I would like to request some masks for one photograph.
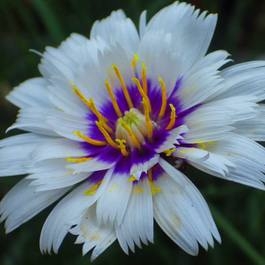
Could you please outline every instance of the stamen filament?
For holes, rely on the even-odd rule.
[[[111,99],[113,107],[118,117],[121,117],[122,115],[122,113],[118,104],[116,98],[114,94],[111,86],[109,82],[107,81],[106,80],[105,85]]]
[[[142,85],[144,93],[147,95],[148,92],[147,88],[148,90],[147,81],[146,66],[143,62],[142,67]]]
[[[113,65],[113,68],[116,75],[120,82],[122,90],[126,100],[129,107],[129,108],[133,108],[134,106],[129,93],[125,82],[123,77],[117,65]]]
[[[166,109],[167,101],[167,96],[166,91],[167,91],[165,82],[163,82],[165,81],[161,78],[158,79],[161,89],[162,101],[160,111],[158,116],[160,120],[161,119],[164,117]]]
[[[118,143],[118,146],[120,150],[122,155],[124,156],[128,156],[129,154],[129,153],[126,148],[126,140],[124,139],[118,139],[114,140]]]
[[[118,146],[111,137],[107,131],[104,127],[104,123],[99,121],[97,121],[96,124],[99,129],[105,138],[108,144],[114,148],[118,148]]]
[[[177,117],[176,114],[176,110],[174,106],[172,105],[174,104],[169,104],[171,110],[170,119],[170,120],[166,128],[166,130],[169,130],[173,128],[175,124],[176,118]]]
[[[88,161],[92,159],[91,157],[81,157],[77,158],[71,157],[69,157],[65,159],[67,162],[72,163],[82,163]]]
[[[89,137],[83,134],[82,132],[78,131],[74,131],[73,133],[79,138],[92,145],[99,146],[105,146],[107,143],[104,141],[96,140]]]
[[[123,128],[127,131],[133,144],[136,148],[140,149],[141,145],[141,144],[137,137],[132,130],[130,126],[128,126],[125,122],[121,121],[121,124]]]

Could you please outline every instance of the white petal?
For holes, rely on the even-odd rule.
[[[40,78],[32,78],[22,83],[8,94],[7,97],[8,100],[15,105],[20,108],[31,107],[50,107],[52,106],[48,99],[47,88],[48,82],[44,80],[46,79]]]
[[[257,112],[256,116],[250,119],[243,120],[238,122],[234,124],[235,129],[235,133],[237,133],[243,135],[252,139],[256,141],[265,141],[265,107],[264,105],[260,105],[257,110]]]
[[[257,101],[261,101],[265,99],[265,61],[251,61],[253,62],[248,62],[234,65],[225,69],[221,71],[221,75],[224,79],[223,88],[218,95],[216,95],[218,99],[223,98],[236,96],[238,95],[256,97]]]
[[[74,133],[76,131],[86,132],[88,129],[88,122],[85,118],[80,115],[78,117],[58,111],[52,111],[46,118],[47,125],[54,131],[59,135],[67,138],[72,140],[76,140],[80,141],[80,137],[79,139]]]
[[[68,163],[64,160],[60,159],[51,159],[53,160],[48,160],[44,163],[37,163],[31,171],[31,175],[27,176],[27,179],[32,179],[31,185],[35,186],[36,191],[40,191],[56,189],[71,186],[84,180],[88,178],[90,175],[89,173],[85,173],[73,174],[73,172],[67,168]]]
[[[111,44],[115,43],[120,45],[126,50],[132,54],[134,53],[137,47],[139,41],[139,37],[135,26],[132,21],[128,18],[126,16],[122,10],[112,12],[110,16],[100,21],[96,21],[93,25],[91,31],[90,38],[99,38],[103,39],[106,43]]]
[[[16,136],[10,137],[5,139],[0,142],[0,146],[4,146],[0,150],[0,176],[4,176],[21,175],[29,172],[32,165],[32,154],[37,147],[45,140],[50,139],[47,137],[29,134],[23,134]]]
[[[89,189],[94,183],[85,183],[81,185],[73,191],[62,200],[58,204],[53,210],[48,217],[43,227],[41,232],[40,243],[40,248],[42,252],[50,252],[53,250],[56,254],[64,238],[69,231],[72,226],[80,223],[80,219],[85,212],[98,198],[104,191],[113,171],[108,171],[105,176],[102,182],[97,191],[94,195],[84,195],[85,191]]]
[[[45,120],[45,117],[51,112],[51,108],[33,107],[25,107],[27,108],[20,109],[15,123],[7,129],[7,132],[14,129],[19,129],[28,131],[33,132],[39,134],[50,136],[56,136],[56,134],[47,124]]]
[[[111,225],[117,225],[121,224],[125,213],[127,208],[132,189],[132,182],[130,182],[128,176],[123,174],[114,174],[111,179],[109,183],[107,188],[104,193],[99,199],[97,203],[97,218],[100,223],[105,223]]]
[[[145,22],[147,22],[146,19],[147,14],[146,10],[142,12],[140,16],[139,23],[139,34],[141,39],[144,36],[146,28],[147,23]]]
[[[147,173],[148,170],[158,163],[159,159],[159,155],[158,154],[154,154],[154,156],[150,159],[145,162],[141,163],[141,162],[136,164],[134,163],[131,167],[130,171],[130,175],[134,176],[136,179],[140,179],[142,173]]]
[[[116,164],[117,160],[113,160],[112,162],[100,160],[96,158],[89,160],[86,162],[70,165],[67,166],[67,168],[71,170],[75,173],[90,172],[104,170],[112,168],[115,164]]]
[[[2,200],[0,204],[1,221],[6,220],[5,223],[6,232],[8,233],[12,231],[21,225],[29,220],[44,209],[54,202],[67,192],[68,189],[63,189],[41,192],[36,192],[35,188],[30,185],[30,181],[26,179],[23,179],[10,190]]]
[[[265,181],[264,171],[265,173],[265,150],[262,146],[250,139],[236,134],[231,134],[228,138],[215,142],[208,144],[210,145],[205,144],[205,147],[209,153],[209,158],[199,163],[192,160],[192,164],[196,167],[206,172],[218,177],[233,181],[260,189],[265,189],[263,182]],[[218,171],[217,169],[221,169]]]
[[[141,248],[141,242],[148,245],[148,242],[153,242],[153,207],[151,190],[147,178],[133,185],[133,187],[131,196],[126,213],[123,220],[122,224],[116,228],[116,232],[119,243],[122,248],[127,255],[128,253],[128,246],[134,253],[134,244]]]
[[[182,109],[187,109],[204,102],[217,93],[222,89],[223,85],[223,79],[220,75],[218,69],[228,62],[227,56],[229,55],[226,51],[217,51],[207,55],[196,62],[190,70],[184,74],[181,80],[181,87],[177,90],[177,94],[180,99]]]
[[[163,144],[156,149],[154,150],[158,153],[161,153],[168,149],[175,148],[175,144],[178,144],[178,140],[183,139],[183,138],[181,135],[188,132],[188,129],[186,125],[182,125],[170,131],[168,136],[166,140],[165,140]]]
[[[80,223],[70,231],[73,234],[78,236],[77,241],[75,241],[79,243],[83,243],[83,256],[89,251],[94,248],[91,257],[91,262],[96,258],[108,247],[116,240],[114,229],[108,226],[104,225],[99,225],[96,216],[96,208],[94,204],[87,210],[82,218]]]
[[[220,236],[210,213],[208,206],[200,193],[196,188],[181,172],[177,170],[167,162],[161,159],[160,164],[161,166],[169,176],[165,174],[158,178],[156,184],[162,190],[154,198],[154,204],[155,218],[158,223],[171,239],[188,253],[192,255],[198,255],[198,243],[207,249],[208,245],[213,246],[214,243],[213,238],[220,242]]]
[[[58,158],[77,157],[87,156],[85,152],[82,148],[77,142],[61,138],[52,138],[46,140],[44,139],[42,143],[38,145],[38,147],[32,154],[32,159],[37,162],[42,160]]]
[[[233,129],[233,124],[238,121],[251,118],[256,116],[257,110],[257,104],[253,102],[255,102],[255,98],[251,97],[241,96],[237,96],[233,97],[210,102],[199,107],[195,110],[189,115],[185,119],[185,123],[190,130],[185,134],[184,138],[187,143],[199,143],[205,141],[211,141],[221,139],[225,137],[229,131]]]
[[[213,35],[217,19],[217,15],[207,15],[206,12],[199,14],[199,10],[195,11],[193,6],[183,3],[176,2],[171,5],[159,11],[150,21],[147,26],[146,33],[160,31],[171,34],[174,39],[172,43],[174,45],[171,50],[180,55],[184,64],[186,69],[188,69],[195,62],[203,56],[205,55]],[[153,43],[150,46],[151,49]]]
[[[205,150],[203,150],[196,148],[181,148],[181,150],[179,150],[174,154],[178,157],[182,157],[186,159],[188,163],[189,163],[203,171],[205,171],[210,174],[223,176],[225,177],[232,168],[236,165],[231,161],[225,157],[220,155],[211,153]]]
[[[79,89],[83,92],[86,97],[90,98],[94,98],[95,101],[100,100],[102,95],[105,95],[100,92],[105,92],[105,88],[104,85],[105,79],[99,78],[102,71],[103,70],[98,68],[98,61],[97,56],[99,51],[103,49],[104,43],[99,40],[89,40],[82,36],[73,33],[69,38],[60,45],[57,49],[48,47],[43,55],[41,63],[39,67],[42,74],[50,83],[49,90],[51,102],[57,107],[72,115],[85,114],[86,107],[73,91],[73,84],[77,85]]]

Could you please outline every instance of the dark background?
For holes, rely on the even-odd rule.
[[[12,87],[24,80],[39,75],[37,68],[39,57],[28,50],[33,49],[42,51],[46,45],[56,46],[72,32],[76,32],[89,36],[90,28],[94,20],[107,16],[112,10],[122,8],[137,24],[140,13],[143,9],[147,9],[149,17],[172,1],[167,0],[42,0],[0,0],[0,118],[0,134],[4,137],[4,131],[15,119],[16,109],[7,102],[4,97]],[[184,253],[176,246],[156,227],[154,244],[137,251],[128,257],[121,250],[116,243],[94,262],[95,265],[106,264],[125,264],[129,265],[152,264],[176,264],[180,265],[203,264],[221,265],[226,264],[265,264],[265,193],[261,191],[217,179],[190,169],[187,173],[202,192],[210,205],[221,234],[223,243],[208,251],[201,250],[198,257],[192,257]],[[228,50],[233,56],[235,62],[260,58],[265,54],[265,0],[195,0],[190,2],[201,8],[219,14],[219,20],[216,32],[210,50],[221,49]],[[48,210],[9,235],[5,235],[3,225],[0,226],[0,265],[17,265],[54,264],[77,265],[90,264],[89,256],[81,257],[81,247],[73,244],[74,238],[70,236],[66,239],[58,255],[41,255],[38,246],[38,239],[42,224],[48,213]],[[7,191],[19,178],[13,177],[0,179],[0,199]]]

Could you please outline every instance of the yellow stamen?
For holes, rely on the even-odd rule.
[[[123,120],[119,121],[121,122],[121,126],[127,131],[132,142],[133,146],[137,147],[139,150],[141,146],[140,142],[137,137],[134,133],[131,127],[126,124]]]
[[[147,175],[148,173],[148,178],[151,191],[151,193],[153,196],[161,192],[161,188],[154,183],[152,173],[152,169],[150,169],[149,171],[148,169]]]
[[[133,59],[132,57],[131,65],[134,71],[136,71],[136,67],[138,63],[139,59],[139,55],[138,54],[134,54]]]
[[[161,192],[161,188],[159,186],[155,185],[156,184],[152,181],[149,182],[150,185],[151,193],[153,196],[156,195]]]
[[[146,71],[147,73],[146,66],[143,62],[142,67],[142,74],[141,72],[142,76],[142,85],[144,93],[147,95],[148,91],[147,80],[147,76]]]
[[[152,121],[150,117],[150,114],[148,108],[147,104],[148,105],[145,98],[143,98],[143,102],[144,110],[145,117],[147,130],[147,136],[150,141],[153,135],[153,126]]]
[[[122,115],[122,113],[117,102],[116,98],[114,94],[111,86],[109,82],[107,81],[106,80],[105,85],[111,99],[113,107],[118,117],[121,117]]]
[[[113,65],[113,69],[114,69],[116,75],[120,82],[122,90],[126,100],[129,107],[129,108],[133,108],[134,106],[127,88],[126,84],[122,75],[117,65]]]
[[[151,112],[152,108],[151,110],[151,106],[150,101],[148,97],[144,91],[140,82],[139,79],[138,79],[134,77],[133,76],[132,80],[136,85],[140,94],[141,94],[142,98],[145,99],[146,103],[148,107],[149,112]]]
[[[133,175],[129,177],[131,178],[128,179],[129,182],[131,182],[137,181],[137,178]]]
[[[120,150],[122,155],[124,156],[128,156],[129,154],[129,153],[126,148],[126,140],[122,139],[117,139],[114,141],[116,141]]]
[[[72,87],[74,92],[87,107],[90,108],[91,105],[90,102],[80,90],[77,86],[73,84]]]
[[[136,185],[138,186],[134,186],[133,193],[136,194],[141,194],[145,191],[144,190],[141,186]]]
[[[164,151],[165,155],[169,157],[170,156],[176,151],[176,148],[171,148],[169,149]]]
[[[83,134],[82,132],[78,131],[74,131],[73,133],[78,137],[88,143],[92,145],[99,146],[103,146],[107,144],[105,141],[96,140],[89,137]]]
[[[75,93],[80,99],[91,111],[98,119],[99,121],[103,121],[104,122],[104,126],[106,130],[110,133],[112,132],[112,128],[108,126],[106,122],[108,121],[98,110],[96,107],[94,102],[93,99],[89,99],[89,101],[76,85],[72,85],[73,89]]]
[[[171,104],[169,104],[171,110],[170,119],[170,120],[166,128],[166,130],[169,130],[173,128],[175,124],[176,119],[177,115],[176,117],[176,111],[175,107]]]
[[[69,157],[65,159],[67,162],[72,163],[81,163],[86,162],[92,159],[91,157],[81,157],[79,158]]]
[[[108,144],[113,147],[116,148],[118,148],[118,146],[115,142],[111,137],[107,131],[104,127],[104,123],[99,121],[97,121],[96,124],[99,129],[105,138]]]
[[[99,182],[93,185],[88,189],[85,191],[84,190],[84,195],[89,196],[91,196],[95,194],[99,187],[101,183],[101,181],[99,181]]]
[[[166,89],[166,85],[163,79],[161,78],[158,79],[161,89],[162,101],[160,110],[158,118],[161,119],[165,116],[164,115],[166,110],[167,98]]]

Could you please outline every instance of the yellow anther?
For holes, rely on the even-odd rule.
[[[147,95],[148,91],[147,78],[147,73],[146,66],[143,62],[142,67],[142,74],[141,72],[142,78],[142,85],[144,93]]]
[[[123,115],[117,102],[116,98],[114,94],[111,86],[109,82],[106,79],[105,85],[111,99],[113,107],[118,117],[122,117],[122,115]]]
[[[170,119],[170,120],[166,128],[166,130],[169,130],[173,128],[174,127],[177,116],[176,115],[176,110],[174,106],[172,105],[174,104],[169,104],[171,110]]]
[[[131,65],[134,71],[136,71],[136,67],[138,63],[139,59],[139,55],[138,54],[134,54],[134,55],[131,61]]]
[[[138,181],[137,180],[137,178],[133,175],[132,174],[128,180],[130,182]]]
[[[73,133],[79,138],[92,145],[99,146],[105,146],[107,143],[104,141],[96,140],[89,137],[83,134],[82,132],[78,131],[74,131]]]
[[[104,123],[99,121],[96,121],[96,124],[99,129],[105,138],[108,144],[114,148],[118,148],[118,146],[115,142],[111,137],[107,131],[104,126]]]
[[[129,154],[129,153],[126,148],[126,140],[122,139],[116,139],[115,141],[117,142],[118,146],[118,147],[120,150],[122,155],[124,156],[128,156]]]
[[[165,155],[169,157],[170,156],[176,151],[176,148],[171,148],[169,149],[164,151]]]
[[[94,195],[97,191],[101,183],[101,181],[99,181],[99,182],[93,185],[88,189],[85,191],[84,190],[84,195],[89,196],[90,196]]]
[[[152,108],[151,110],[151,106],[149,98],[144,91],[142,86],[138,78],[133,77],[132,80],[136,85],[138,89],[138,90],[142,97],[145,101],[146,105],[148,108],[149,112],[151,112]]]
[[[161,78],[158,79],[161,89],[161,95],[162,99],[161,106],[158,118],[161,119],[165,116],[164,115],[166,110],[167,100],[167,93],[166,93],[167,91],[165,81]]]
[[[133,108],[134,106],[127,88],[126,84],[122,75],[117,65],[114,65],[112,66],[117,77],[118,78],[121,85],[122,90],[126,100],[129,107],[129,108]]]
[[[137,137],[134,133],[131,127],[128,125],[122,120],[120,122],[122,127],[126,130],[129,136],[131,141],[132,141],[133,146],[134,146],[139,149],[140,149],[141,145],[141,144]]]
[[[91,157],[81,157],[77,158],[71,157],[69,157],[65,159],[67,162],[72,163],[81,163],[86,162],[92,159]]]

